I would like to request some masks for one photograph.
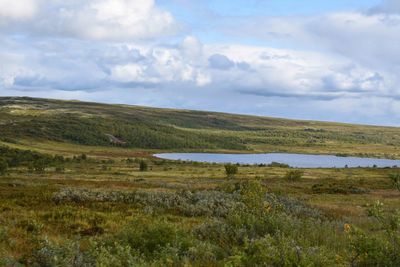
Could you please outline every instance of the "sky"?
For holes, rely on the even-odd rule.
[[[0,0],[0,96],[28,96],[187,109],[205,110],[299,119],[333,121],[367,124],[400,126],[400,0],[181,0]]]

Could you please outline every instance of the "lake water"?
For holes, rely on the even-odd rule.
[[[222,154],[200,153],[165,153],[153,155],[156,157],[164,159],[189,161],[213,163],[230,163],[234,164],[238,163],[243,164],[269,164],[273,162],[283,163],[295,168],[343,168],[347,165],[349,167],[372,167],[375,165],[378,167],[387,167],[400,166],[400,160],[378,159],[370,158],[348,157],[343,157],[327,155],[294,154],[282,153],[254,154]]]

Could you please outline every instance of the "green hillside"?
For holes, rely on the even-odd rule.
[[[0,101],[0,140],[6,143],[17,143],[29,140],[61,142],[93,146],[121,146],[129,148],[170,150],[185,151],[189,150],[198,151],[220,151],[224,150],[241,151],[270,152],[276,151],[287,152],[325,153],[358,155],[399,158],[400,152],[397,148],[400,144],[400,129],[392,127],[379,127],[322,122],[289,120],[264,117],[237,115],[207,112],[166,109],[160,109],[122,105],[112,105],[74,101],[67,101],[27,98],[2,97]]]

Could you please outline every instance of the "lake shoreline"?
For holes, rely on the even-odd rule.
[[[343,155],[330,155],[291,153],[253,153],[249,154],[219,153],[161,153],[152,155],[155,157],[168,160],[176,160],[198,162],[208,163],[227,164],[227,163],[234,164],[258,165],[263,164],[268,165],[274,163],[286,164],[294,168],[367,168],[388,168],[400,166],[400,160],[376,158],[358,157]]]

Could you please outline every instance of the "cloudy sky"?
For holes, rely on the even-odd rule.
[[[132,104],[151,106],[207,110],[283,117],[389,125],[400,125],[400,0],[182,0],[0,0],[0,96],[30,96]]]

